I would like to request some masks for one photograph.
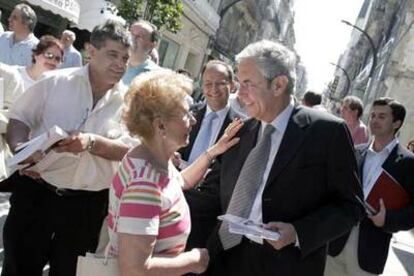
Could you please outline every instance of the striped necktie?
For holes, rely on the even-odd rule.
[[[268,124],[265,128],[263,135],[255,147],[250,152],[241,170],[237,181],[226,213],[245,218],[248,218],[259,188],[263,180],[263,176],[268,160],[271,148],[271,134],[276,130],[272,125]],[[241,242],[242,236],[237,234],[233,234],[229,232],[229,224],[226,222],[222,222],[219,231],[219,237],[225,250],[229,249],[237,245]]]

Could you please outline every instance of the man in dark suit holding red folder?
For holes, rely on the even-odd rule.
[[[388,185],[400,185],[409,195],[409,203],[397,210],[386,207],[396,203],[383,200],[380,196],[378,213],[371,215],[367,215],[358,226],[353,228],[351,232],[330,243],[328,259],[325,272],[325,276],[356,275],[377,275],[382,273],[387,259],[390,241],[393,233],[402,230],[408,230],[414,227],[414,155],[399,144],[396,134],[402,125],[406,114],[404,106],[400,103],[390,98],[381,98],[374,101],[369,123],[373,139],[371,143],[361,145],[356,148],[356,156],[358,162],[361,182],[363,186],[364,198],[366,199],[380,190],[375,188],[383,178],[384,174],[388,174],[393,181]]]

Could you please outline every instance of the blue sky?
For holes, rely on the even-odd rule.
[[[332,62],[337,63],[340,54],[345,50],[349,40],[352,28],[340,22],[343,19],[354,23],[364,0],[295,0],[295,25],[296,43],[295,47],[301,58],[303,63],[307,69],[309,82],[307,88],[322,92],[327,83],[333,78],[333,73],[336,68],[328,63]]]

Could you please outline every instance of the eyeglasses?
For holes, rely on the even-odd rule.
[[[194,111],[190,110],[186,112],[183,118],[188,121],[194,120],[194,121],[196,120]]]
[[[63,60],[62,56],[56,55],[52,53],[48,52],[44,52],[43,55],[45,58],[50,60],[54,59],[56,62],[61,63]]]

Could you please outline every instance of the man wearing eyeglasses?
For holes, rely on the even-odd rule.
[[[128,33],[120,24],[109,21],[96,27],[91,34],[91,44],[89,51],[91,59],[89,64],[80,68],[71,68],[54,71],[27,90],[12,107],[9,113],[10,120],[7,131],[7,141],[13,152],[19,144],[42,133],[56,125],[69,133],[69,137],[61,141],[39,161],[32,166],[13,175],[17,184],[11,198],[11,208],[4,227],[4,258],[2,276],[26,275],[41,276],[44,266],[49,262],[51,275],[72,276],[76,274],[76,264],[78,255],[83,255],[87,252],[95,252],[101,227],[108,210],[108,189],[119,162],[129,149],[129,138],[123,131],[120,121],[126,88],[120,81],[125,71],[130,43]],[[30,158],[22,163],[30,165],[35,162]]]
[[[296,72],[296,60],[293,52],[279,42],[263,40],[249,45],[236,56],[240,86],[239,95],[251,119],[247,120],[239,132],[240,142],[220,156],[189,201],[190,209],[195,206],[205,214],[216,220],[216,226],[209,237],[207,244],[210,257],[210,263],[206,275],[216,275],[245,276],[258,275],[265,276],[278,275],[301,276],[306,275],[323,276],[328,242],[350,229],[362,215],[363,210],[354,197],[363,195],[356,174],[357,168],[351,140],[346,125],[334,116],[303,107],[294,100]],[[279,238],[269,239],[257,232],[246,233],[243,228],[223,222],[219,223],[216,217],[224,214],[233,215],[244,218],[280,234]]]
[[[28,4],[17,4],[14,8],[8,20],[9,27],[9,31],[0,34],[0,62],[2,62],[11,65],[27,66],[31,64],[32,50],[38,43],[38,39],[34,36],[33,31],[37,21],[37,17],[33,9]]]
[[[155,62],[151,60],[150,54],[154,48],[156,48],[158,44],[160,36],[158,32],[157,27],[149,22],[144,20],[140,20],[133,23],[130,28],[130,33],[132,40],[132,46],[130,52],[130,58],[128,62],[128,66],[126,71],[122,79],[125,85],[129,85],[134,78],[140,74],[146,72],[159,69],[160,68]]]

